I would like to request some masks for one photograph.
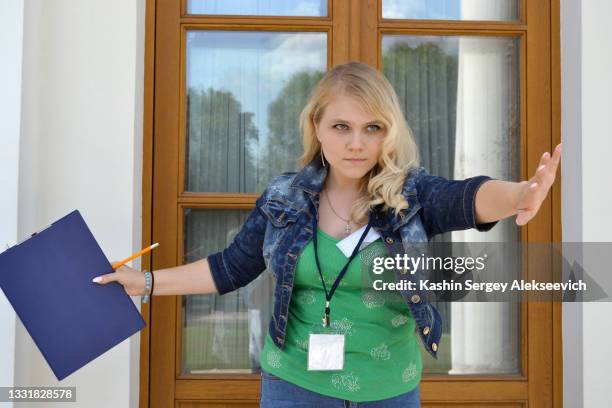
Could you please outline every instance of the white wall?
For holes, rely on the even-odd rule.
[[[582,104],[583,210],[583,242],[611,241],[612,219],[612,196],[609,165],[612,148],[612,135],[610,119],[610,99],[612,95],[612,46],[609,41],[612,36],[612,30],[609,19],[612,14],[612,2],[605,0],[582,0]],[[612,353],[608,347],[599,347],[602,340],[612,338],[612,303],[585,303],[583,317],[584,349],[584,395],[585,407],[598,407],[609,406],[612,400],[609,389],[612,382]],[[585,267],[588,271],[589,260],[585,258]]]
[[[580,62],[582,53],[581,1],[565,0],[561,2],[561,87],[562,113],[562,138],[564,149],[561,165],[562,171],[562,228],[563,240],[567,242],[582,242],[582,200],[582,175],[582,101],[581,86],[582,66]],[[564,407],[584,407],[583,374],[583,303],[563,303],[562,329],[563,337],[563,397]],[[567,194],[572,191],[577,194]],[[582,259],[576,259],[582,264]]]
[[[121,259],[141,248],[142,120],[144,34],[144,0],[28,0],[25,4],[20,160],[18,236],[25,236],[75,209],[79,209],[110,261]],[[18,321],[15,342],[15,384],[21,386],[61,385],[77,387],[77,403],[54,404],[58,407],[136,407],[138,400],[139,334],[135,335],[59,383],[55,378],[22,324]]]
[[[610,126],[610,96],[612,92],[612,48],[608,40],[612,35],[608,17],[612,14],[612,3],[605,0],[561,0],[562,80],[562,137],[564,142],[563,187],[563,228],[564,240],[590,242],[611,241],[612,219],[612,195],[608,164],[612,145]],[[612,338],[612,305],[608,303],[585,303],[581,304],[564,304],[563,328],[564,344],[564,406],[595,408],[609,406],[611,399],[609,387],[612,380],[612,355],[605,339]],[[584,259],[585,270],[589,269],[589,259]]]
[[[0,253],[6,249],[6,244],[14,245],[17,241],[17,224],[18,202],[17,198],[19,155],[21,95],[21,75],[23,28],[23,0],[0,1],[0,64],[0,133]],[[0,293],[0,386],[13,386],[15,341],[15,313],[4,295]],[[13,404],[0,402],[0,408],[11,408]]]

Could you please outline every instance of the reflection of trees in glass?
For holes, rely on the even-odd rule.
[[[323,72],[310,70],[296,73],[288,80],[286,85],[279,93],[278,97],[268,106],[268,120],[269,134],[262,155],[261,169],[262,175],[260,179],[262,183],[258,191],[262,191],[268,183],[276,176],[287,171],[295,171],[298,167],[298,159],[302,152],[301,134],[299,126],[299,115],[307,102],[310,92],[323,75]]]
[[[325,73],[319,71],[301,71],[291,77],[273,102],[268,107],[268,136],[265,144],[260,143],[260,131],[255,125],[252,112],[243,112],[240,102],[229,92],[210,88],[206,90],[190,88],[187,97],[188,130],[187,152],[188,164],[185,187],[187,191],[247,192],[261,192],[274,177],[286,171],[295,171],[298,167],[297,160],[302,152],[301,135],[299,127],[299,115],[307,101],[311,90]]]
[[[458,57],[456,52],[444,52],[437,43],[427,42],[412,46],[405,42],[399,42],[390,47],[383,55],[383,72],[389,80],[398,94],[404,114],[415,135],[420,150],[422,163],[431,173],[449,178],[453,177],[454,167],[456,120],[458,65]]]
[[[457,52],[445,53],[437,43],[425,42],[413,47],[406,43],[395,43],[383,56],[383,73],[389,80],[398,94],[404,114],[414,133],[421,155],[421,164],[433,174],[453,179],[454,171],[458,70],[458,59]],[[428,368],[445,372],[449,369],[450,358],[435,360],[422,350],[423,358]],[[433,302],[443,317],[443,334],[450,333],[450,310],[449,303]],[[447,242],[451,240],[450,232],[433,237],[433,242]],[[433,273],[432,280],[443,278]]]
[[[259,139],[259,132],[253,122],[253,112],[243,112],[240,103],[231,93],[223,90],[190,88],[187,97],[187,149],[188,167],[186,171],[186,191],[244,192],[256,191],[258,176],[257,156]]]

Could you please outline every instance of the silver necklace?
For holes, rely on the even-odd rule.
[[[333,207],[326,191],[325,196],[327,201],[332,211],[335,215],[346,223],[344,228],[345,232],[345,235],[349,236],[351,232],[350,219],[346,219],[340,216]]]

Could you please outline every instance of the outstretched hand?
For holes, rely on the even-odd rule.
[[[519,198],[516,205],[517,214],[516,221],[516,225],[524,225],[536,215],[542,203],[546,197],[553,183],[554,183],[557,170],[561,157],[561,143],[555,147],[552,158],[548,151],[542,155],[537,169],[532,178],[522,183],[523,185],[519,193]]]

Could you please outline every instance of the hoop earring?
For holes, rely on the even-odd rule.
[[[320,152],[321,162],[323,167],[327,167],[326,166],[322,150],[322,149],[321,147]]]

